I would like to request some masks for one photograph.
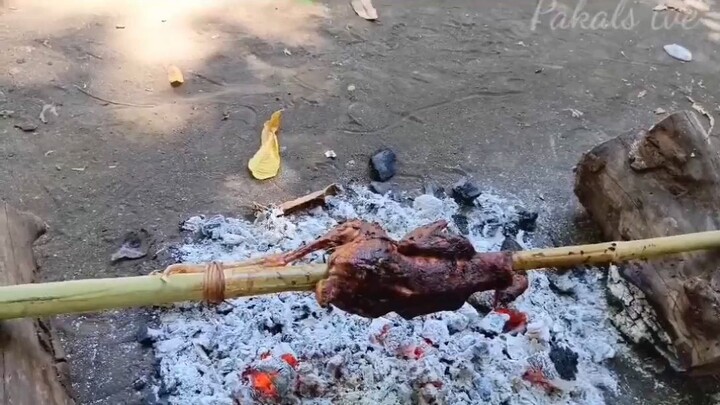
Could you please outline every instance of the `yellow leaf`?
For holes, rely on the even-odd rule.
[[[280,166],[279,144],[277,136],[281,123],[281,117],[282,109],[272,114],[271,118],[265,122],[261,136],[261,145],[259,149],[252,158],[248,161],[248,167],[252,174],[256,179],[263,180],[276,176],[279,170]]]
[[[168,80],[172,87],[177,87],[183,84],[184,80],[183,75],[181,71],[177,66],[172,65],[168,67]]]

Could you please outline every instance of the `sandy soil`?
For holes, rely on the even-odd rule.
[[[360,19],[345,1],[278,0],[196,1],[70,1],[59,2],[0,0],[0,109],[14,112],[0,121],[0,198],[43,217],[52,229],[37,247],[44,280],[141,275],[167,264],[167,247],[179,239],[177,223],[196,213],[247,215],[251,204],[279,202],[336,181],[367,180],[367,159],[378,147],[392,147],[401,163],[395,181],[407,190],[418,188],[426,178],[450,185],[466,172],[484,186],[518,194],[540,211],[550,240],[560,243],[576,240],[577,230],[572,168],[583,151],[622,132],[647,128],[660,117],[653,110],[690,109],[689,96],[714,115],[718,108],[718,40],[720,24],[715,4],[704,8],[683,27],[676,11],[652,12],[655,2],[596,1],[579,9],[591,17],[605,11],[610,26],[593,30],[589,21],[569,26],[577,3],[567,2],[565,25],[559,18],[561,4],[542,1],[539,25],[532,24],[537,5],[522,1],[458,0],[446,3],[426,0],[374,0],[381,20],[373,23]],[[140,310],[56,318],[67,350],[77,399],[81,404],[144,404],[153,370],[151,353],[136,343],[136,330],[152,318],[148,311]],[[273,111],[285,108],[281,137],[283,168],[278,178],[264,182],[252,181],[245,166],[258,146],[260,127]],[[701,391],[699,386],[669,375],[666,388],[655,388],[629,373],[625,403],[679,403],[684,391]],[[153,236],[151,254],[142,260],[111,265],[109,258],[126,231],[145,229]],[[661,46],[675,42],[691,49],[695,60],[686,64],[668,57]],[[172,63],[184,70],[187,83],[176,90],[168,86],[165,68]],[[54,105],[57,115],[45,107],[45,124],[39,118],[44,105]],[[323,156],[330,148],[339,155],[335,161]],[[657,27],[667,15],[673,27]],[[29,133],[17,128],[35,125],[37,129]],[[699,392],[691,400],[710,401]]]

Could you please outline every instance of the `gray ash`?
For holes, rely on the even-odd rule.
[[[512,309],[526,313],[529,323],[525,332],[507,333],[498,320],[508,316],[492,312],[484,316],[468,304],[454,312],[444,312],[407,320],[393,314],[377,319],[367,319],[335,309],[320,309],[311,293],[287,293],[232,300],[214,309],[190,303],[162,312],[159,330],[149,330],[159,364],[161,387],[154,387],[172,404],[260,404],[258,372],[270,372],[283,378],[275,382],[275,391],[281,394],[278,403],[328,404],[339,403],[368,404],[471,404],[478,403],[501,404],[603,404],[603,393],[616,391],[617,384],[605,361],[624,348],[607,319],[601,274],[592,270],[573,278],[575,297],[561,296],[550,289],[546,274],[532,271],[530,289],[512,305]],[[410,230],[441,218],[449,221],[452,231],[459,232],[453,217],[461,210],[453,199],[422,195],[408,205],[357,187],[344,195],[330,199],[327,210],[316,209],[304,215],[285,217],[265,212],[254,221],[221,217],[192,217],[182,225],[196,237],[176,250],[179,259],[186,262],[235,261],[294,249],[326,232],[340,221],[355,218],[379,222],[393,238],[400,238]],[[468,236],[478,251],[498,251],[506,238],[502,230],[519,216],[514,203],[484,191],[477,199],[477,208],[463,213],[467,221]],[[540,367],[556,390],[551,394],[536,382],[524,378],[532,367]],[[522,248],[530,247],[525,232],[521,228],[511,237]],[[557,344],[577,356],[565,355],[560,362]],[[322,252],[309,256],[306,261],[323,262]]]

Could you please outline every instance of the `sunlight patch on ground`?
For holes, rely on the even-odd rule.
[[[255,38],[278,47],[280,53],[286,47],[301,46],[311,48],[324,46],[317,29],[328,13],[323,5],[305,0],[221,0],[210,2],[199,0],[119,0],[111,2],[96,0],[70,0],[59,2],[40,0],[8,0],[9,12],[0,15],[0,32],[20,32],[28,46],[19,47],[8,44],[1,50],[13,60],[22,58],[27,59],[27,65],[11,66],[6,75],[15,85],[24,87],[45,86],[50,81],[71,89],[76,85],[104,99],[146,105],[158,105],[149,109],[118,108],[115,117],[124,122],[141,124],[145,131],[169,132],[180,128],[190,122],[191,97],[207,94],[190,83],[199,80],[194,74],[212,68],[210,60],[230,47],[240,54],[252,55],[252,49],[246,47],[239,41],[245,38]],[[293,77],[294,70],[265,64],[250,70],[256,80],[262,80],[270,72],[284,72],[279,78]],[[167,68],[171,65],[179,65],[185,76],[186,85],[178,89],[170,88],[167,77]],[[230,83],[226,89],[241,88],[257,83],[253,82]],[[69,79],[74,80],[84,72],[87,76],[80,83],[68,83]],[[68,58],[77,60],[77,66],[65,63]],[[28,54],[38,53],[37,63]],[[46,63],[48,58],[58,63]]]

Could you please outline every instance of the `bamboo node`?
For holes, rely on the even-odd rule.
[[[225,290],[226,286],[225,282],[224,267],[222,263],[214,261],[208,263],[205,270],[203,280],[202,290],[203,300],[210,304],[216,305],[222,303],[225,299]]]

